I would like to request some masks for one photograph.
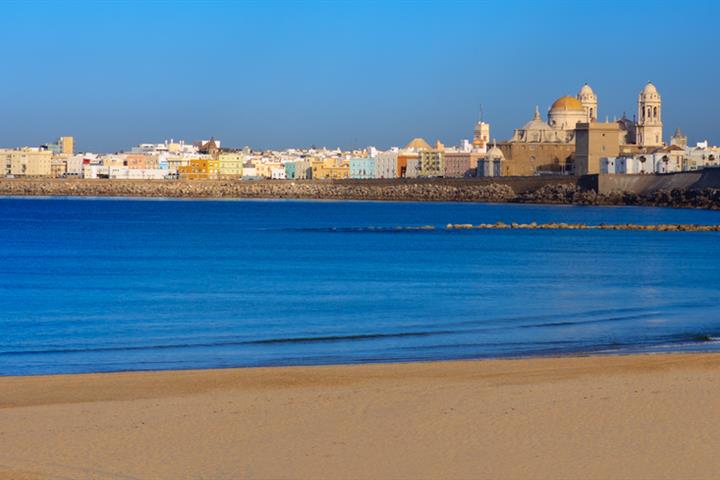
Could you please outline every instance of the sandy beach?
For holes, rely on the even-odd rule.
[[[335,479],[508,478],[600,479],[617,478],[719,478],[720,461],[720,355],[662,355],[475,361],[374,365],[212,370],[0,378],[0,479],[253,479],[314,478]]]

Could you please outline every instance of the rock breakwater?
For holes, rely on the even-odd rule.
[[[117,196],[140,197],[203,198],[272,198],[378,200],[421,201],[506,202],[516,197],[515,191],[508,184],[463,182],[458,184],[443,182],[379,182],[269,181],[139,181],[105,180],[14,180],[0,180],[0,195],[7,196]]]
[[[511,202],[524,203],[566,204],[581,205],[612,205],[645,206],[684,208],[720,209],[720,189],[712,188],[707,188],[696,190],[677,189],[667,190],[659,190],[645,194],[617,191],[600,194],[593,190],[585,190],[575,185],[565,184],[545,185],[535,190],[518,194]]]
[[[531,230],[631,230],[650,231],[673,232],[720,232],[720,225],[676,224],[600,224],[596,225],[580,224],[556,223],[507,223],[499,221],[493,224],[480,224],[476,225],[468,224],[448,224],[445,229],[450,230],[516,229]]]
[[[233,198],[359,200],[411,201],[498,202],[592,205],[625,205],[720,209],[720,189],[710,188],[699,190],[661,190],[645,194],[614,192],[599,194],[593,190],[581,188],[573,177],[542,178],[518,177],[492,181],[478,179],[396,180],[334,181],[251,181],[229,180],[173,181],[46,179],[0,179],[0,196],[108,196],[131,197],[204,198]]]

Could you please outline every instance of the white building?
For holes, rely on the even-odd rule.
[[[417,158],[408,158],[407,163],[405,177],[408,178],[418,178],[420,171],[420,160]]]
[[[398,151],[388,151],[379,153],[375,158],[376,163],[375,178],[397,178],[397,163]]]
[[[604,157],[600,159],[600,174],[646,174],[653,173],[654,168],[652,161],[647,161],[642,162],[638,157],[629,157],[622,156],[618,157]]]
[[[686,150],[676,145],[667,146],[639,153],[633,156],[603,157],[600,161],[600,172],[607,174],[633,174],[672,173],[690,170]]]
[[[278,180],[283,180],[287,178],[286,173],[286,171],[284,167],[274,167],[272,168],[271,169],[271,179]]]
[[[688,170],[697,170],[709,167],[715,167],[720,166],[720,148],[716,147],[709,147],[707,140],[702,142],[698,142],[695,147],[686,147]]]

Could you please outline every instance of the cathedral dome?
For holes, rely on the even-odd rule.
[[[545,122],[542,119],[538,108],[536,107],[533,119],[525,124],[522,129],[526,131],[535,131],[550,130],[550,126]]]
[[[569,96],[565,96],[558,99],[553,103],[551,107],[551,111],[556,110],[579,110],[584,111],[582,104],[577,98]]]
[[[578,98],[585,97],[590,97],[594,95],[594,92],[590,86],[586,83],[581,87],[581,88],[578,94]]]
[[[643,89],[641,93],[646,94],[657,93],[657,89],[656,88],[652,83],[653,82],[648,82]]]
[[[640,94],[640,99],[659,99],[660,97],[659,93],[657,89],[652,82],[648,82],[643,89]]]
[[[501,161],[505,160],[504,154],[503,154],[501,149],[497,147],[497,146],[494,140],[493,143],[493,147],[487,152],[486,157],[489,160]]]
[[[408,143],[405,148],[409,150],[409,149],[422,150],[431,150],[431,146],[423,139],[418,137],[419,138],[415,138]]]

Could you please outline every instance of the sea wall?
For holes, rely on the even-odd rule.
[[[651,175],[611,175],[605,174],[589,176],[581,181],[589,189],[595,190],[598,194],[608,194],[618,192],[632,193],[639,195],[651,194],[658,191],[685,190],[700,190],[706,188],[720,188],[720,168],[710,168],[701,171]]]
[[[510,177],[496,180],[488,179],[417,179],[312,181],[287,181],[199,180],[189,181],[167,180],[152,181],[144,180],[110,180],[104,179],[90,180],[68,179],[0,179],[0,196],[113,196],[197,198],[287,198],[310,199],[346,199],[444,201],[483,201],[502,202],[512,200],[519,193],[531,192],[548,185],[565,185],[574,188],[578,180],[573,177]]]
[[[388,179],[384,180],[290,181],[269,180],[255,181],[231,180],[151,180],[15,179],[0,179],[0,196],[103,196],[193,198],[255,198],[353,200],[495,202],[597,205],[628,205],[720,209],[720,168],[705,171],[666,175],[593,175],[581,177],[516,177],[461,179]]]

